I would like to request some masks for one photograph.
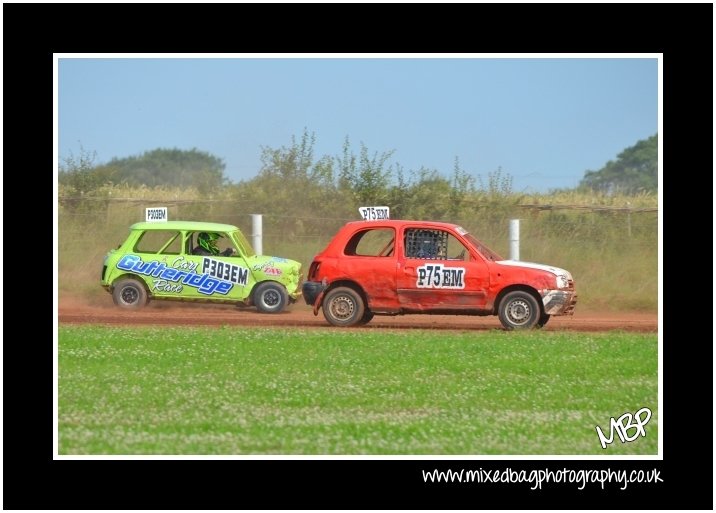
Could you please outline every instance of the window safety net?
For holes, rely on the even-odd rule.
[[[407,258],[440,259],[445,259],[447,254],[447,245],[448,233],[438,230],[408,230],[406,233],[405,249]]]

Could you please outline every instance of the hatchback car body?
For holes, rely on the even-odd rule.
[[[271,313],[280,312],[300,295],[301,263],[278,257],[256,255],[241,231],[235,226],[226,224],[186,221],[168,221],[163,223],[143,222],[131,225],[129,236],[117,249],[109,251],[104,260],[100,283],[113,297],[114,303],[121,307],[132,309],[140,308],[153,299],[206,302],[231,303],[256,307],[260,312]],[[210,240],[216,254],[203,250],[199,243],[199,234],[204,234],[201,239]]]
[[[552,315],[573,315],[576,297],[572,275],[564,269],[526,262],[505,260],[458,225],[439,222],[384,220],[351,222],[342,227],[325,249],[313,259],[307,279],[302,288],[306,303],[313,306],[316,315],[321,307],[327,321],[334,326],[353,326],[369,322],[374,315],[437,314],[497,315],[505,329],[525,329],[544,326]]]

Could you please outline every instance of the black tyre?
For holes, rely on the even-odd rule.
[[[364,317],[365,309],[363,300],[359,293],[348,287],[337,287],[326,294],[322,303],[323,315],[330,324],[343,327],[359,325]]]
[[[373,319],[374,315],[374,313],[367,309],[365,309],[363,316],[357,324],[358,325],[364,325],[368,323]]]
[[[115,304],[120,307],[128,309],[139,309],[145,306],[148,301],[148,295],[144,285],[141,281],[131,278],[121,280],[115,284],[112,296]]]
[[[541,328],[545,326],[549,320],[551,316],[548,314],[542,314],[537,324],[537,328]]]
[[[288,295],[284,286],[275,282],[264,282],[257,285],[253,294],[253,301],[259,311],[263,313],[278,313],[284,310],[288,302]]]
[[[537,325],[541,317],[542,313],[541,307],[535,297],[524,291],[514,291],[506,294],[502,299],[499,306],[498,315],[503,327],[507,330],[525,330],[533,328]]]

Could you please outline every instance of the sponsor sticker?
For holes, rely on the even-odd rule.
[[[117,264],[117,268],[150,277],[154,281],[153,290],[168,292],[182,292],[184,286],[195,287],[199,293],[207,295],[219,294],[226,295],[232,288],[234,283],[245,286],[248,270],[244,268],[232,269],[237,266],[220,267],[204,260],[204,272],[200,273],[179,267],[168,267],[166,263],[155,260],[151,261],[143,261],[139,255],[129,254],[122,257]]]

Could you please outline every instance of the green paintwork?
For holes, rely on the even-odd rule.
[[[290,301],[294,302],[300,294],[301,264],[296,261],[278,257],[257,255],[243,234],[236,226],[225,224],[188,221],[169,221],[161,223],[142,222],[131,225],[129,236],[117,249],[109,251],[106,255],[100,285],[111,293],[118,280],[129,278],[140,279],[145,285],[149,298],[173,300],[252,304],[251,293],[257,284],[266,281],[272,281],[282,284],[286,289]],[[196,245],[196,236],[201,231],[220,233],[223,247],[232,247],[235,253],[230,256],[215,255],[207,256],[191,254],[191,248]],[[145,236],[150,242],[142,240]]]
[[[130,230],[171,230],[194,231],[229,232],[238,231],[236,226],[227,224],[206,222],[186,221],[169,221],[165,222],[139,222],[130,226]]]

